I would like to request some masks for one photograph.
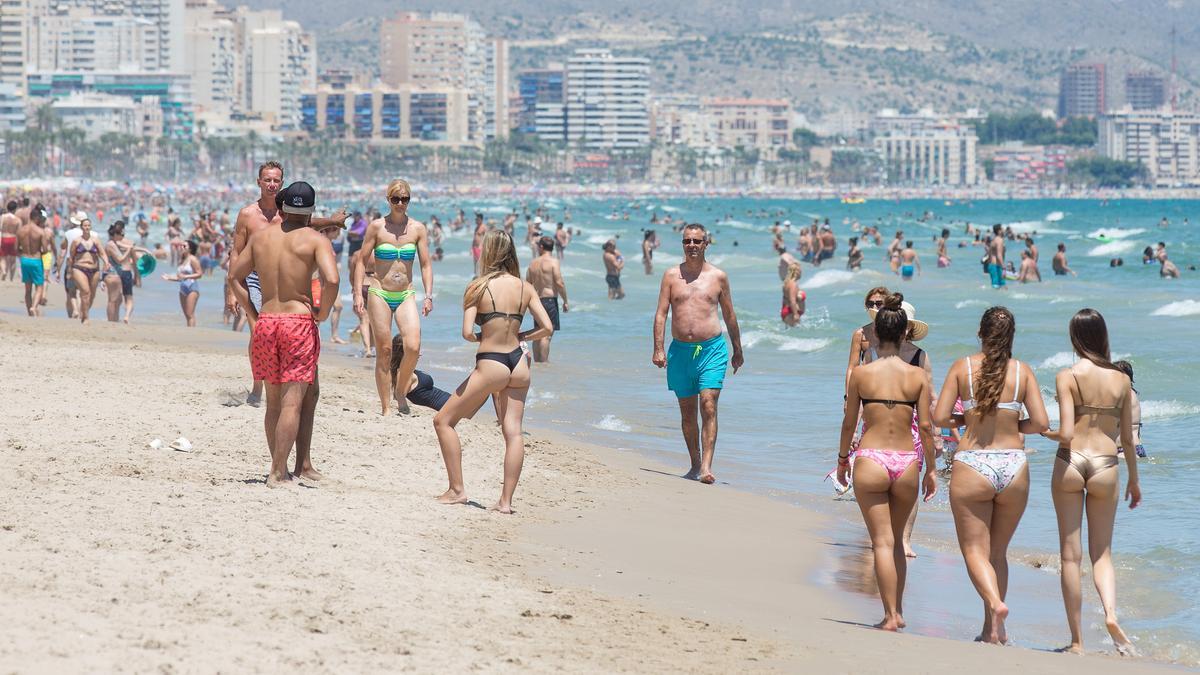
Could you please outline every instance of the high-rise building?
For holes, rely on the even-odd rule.
[[[25,88],[27,27],[29,16],[29,0],[0,0],[0,83],[14,86],[18,96]]]
[[[404,85],[394,86],[381,84],[369,87],[348,84],[337,88],[327,85],[305,91],[301,97],[301,128],[310,133],[324,132],[340,138],[350,138],[362,141],[406,143],[416,142],[449,145],[465,145],[473,143],[468,134],[469,92],[461,88]]]
[[[645,58],[618,56],[605,49],[577,49],[567,63],[566,139],[569,143],[592,149],[633,149],[643,147],[649,142],[648,80],[649,60]]]
[[[159,69],[159,53],[151,48],[151,36],[157,29],[152,21],[131,15],[99,15],[86,8],[77,7],[61,12],[42,14],[32,17],[27,28],[29,41],[27,69],[34,72],[48,72],[63,71],[86,72],[125,70],[153,71]]]
[[[1070,65],[1062,71],[1060,78],[1060,87],[1057,111],[1059,118],[1080,117],[1095,117],[1106,112],[1106,66],[1102,63]]]
[[[791,105],[785,100],[767,99],[713,98],[704,100],[701,106],[702,113],[709,121],[709,125],[714,134],[714,140],[717,147],[754,149],[772,154],[788,146],[791,141]]]
[[[1099,152],[1108,158],[1138,163],[1145,167],[1153,184],[1160,187],[1184,185],[1200,185],[1200,114],[1164,109],[1149,111],[1121,110],[1099,117]]]
[[[974,185],[978,179],[976,160],[978,139],[972,127],[955,124],[946,124],[940,127],[908,132],[896,131],[874,138],[874,145],[884,164],[889,182],[904,185],[921,185],[930,184],[948,186]]]
[[[300,92],[316,86],[316,64],[312,36],[304,32],[296,22],[284,20],[279,10],[252,11],[242,7],[233,10],[227,9],[214,0],[189,0],[187,11],[187,29],[186,70],[193,79],[193,95],[197,111],[216,122],[228,119],[233,116],[258,118],[277,130],[292,130],[300,128]]]
[[[1153,110],[1163,107],[1167,100],[1167,88],[1165,78],[1160,74],[1150,71],[1131,71],[1126,74],[1125,82],[1126,104],[1134,110]]]
[[[390,86],[446,87],[466,89],[470,95],[469,132],[472,139],[478,141],[505,136],[508,131],[508,48],[505,40],[488,38],[480,24],[463,14],[405,12],[380,23],[380,72],[382,81]]]
[[[516,129],[522,133],[529,134],[537,134],[537,112],[539,104],[564,104],[566,72],[562,67],[542,69],[526,69],[517,73],[519,99],[520,103]]]
[[[70,50],[76,53],[85,52],[92,46],[103,50],[105,38],[115,30],[121,30],[119,19],[136,19],[148,22],[138,29],[137,36],[142,43],[138,51],[137,66],[144,70],[182,72],[184,65],[184,44],[185,0],[23,0],[19,3],[26,14],[26,26],[29,31],[38,31],[40,35],[30,35],[24,44],[27,71],[51,71],[64,68],[57,60],[74,58],[69,54],[56,56],[48,45],[59,43],[71,45]],[[73,36],[58,37],[65,20],[67,32],[76,33],[72,23],[85,20],[100,21],[106,20],[117,21],[118,26],[97,26],[100,32],[92,45],[87,44],[85,34],[77,44]],[[42,62],[34,64],[35,55]],[[82,62],[86,64],[86,57],[82,57]],[[98,65],[97,70],[106,69]]]

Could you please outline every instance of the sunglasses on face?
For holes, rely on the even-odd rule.
[[[703,245],[707,241],[704,239],[696,239],[688,238],[682,240],[684,245]]]
[[[405,204],[409,204],[411,197],[409,196],[393,196],[389,198],[389,202],[394,205]]]
[[[864,304],[868,309],[871,308],[879,309],[883,307],[885,301],[868,301]]]

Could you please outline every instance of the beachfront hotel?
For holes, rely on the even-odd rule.
[[[949,186],[969,186],[978,183],[978,172],[976,158],[978,139],[972,128],[957,124],[948,123],[911,131],[895,131],[875,138],[874,146],[884,163],[889,183],[903,185],[930,184]]]
[[[1143,111],[1124,109],[1101,116],[1099,120],[1099,150],[1102,155],[1111,159],[1138,163],[1145,167],[1152,184],[1158,187],[1187,186],[1200,185],[1200,114],[1166,109]]]
[[[615,55],[607,49],[578,49],[567,63],[567,91],[565,117],[565,141],[589,149],[637,149],[647,145],[650,137],[648,103],[650,61],[646,58]]]

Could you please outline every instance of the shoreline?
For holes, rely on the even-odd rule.
[[[597,198],[644,198],[667,199],[724,197],[729,198],[786,199],[806,201],[832,201],[850,208],[861,203],[841,203],[844,197],[864,198],[868,202],[931,201],[967,202],[980,201],[1034,201],[1039,200],[1100,201],[1143,200],[1151,201],[1200,199],[1200,187],[1154,188],[1083,188],[998,185],[951,188],[936,185],[899,187],[810,185],[785,187],[767,185],[705,186],[701,181],[690,187],[661,182],[580,184],[576,183],[547,183],[520,185],[502,182],[474,181],[450,184],[431,181],[413,183],[413,190],[426,198],[489,198],[512,199]],[[57,177],[0,180],[0,189],[40,189],[55,192],[124,187],[122,182]],[[230,189],[227,179],[197,177],[194,181],[178,184],[188,190],[236,196],[238,201],[253,201],[258,192],[250,187]],[[308,177],[326,195],[332,193],[380,195],[387,184],[340,184],[334,181]],[[156,191],[167,189],[174,193],[176,183],[135,179],[133,185],[153,185]]]
[[[0,654],[20,654],[26,667],[146,669],[162,662],[244,669],[291,666],[326,669],[513,667],[666,671],[794,670],[800,663],[866,672],[967,668],[986,647],[956,640],[931,643],[922,635],[897,636],[859,628],[878,612],[877,601],[858,603],[816,582],[836,550],[854,547],[828,529],[847,526],[831,517],[723,484],[715,489],[684,480],[641,454],[609,451],[539,429],[529,437],[516,519],[429,504],[444,479],[428,415],[386,419],[369,415],[374,391],[361,369],[348,369],[345,357],[327,360],[317,427],[315,459],[334,480],[278,497],[256,489],[267,462],[259,438],[262,410],[221,406],[213,386],[237,388],[247,377],[240,337],[215,329],[160,325],[81,327],[65,319],[32,320],[0,313],[7,354],[0,362],[37,412],[1,448],[12,457],[6,482],[17,506],[4,518],[5,566],[19,571],[8,618],[26,626],[0,641]],[[132,396],[144,418],[101,434],[85,427],[112,417],[89,397],[79,409],[62,406],[78,368],[64,360],[23,372],[19,352],[55,355],[65,350],[157,360],[137,392],[102,377],[91,393]],[[483,505],[498,491],[499,439],[486,416],[463,424],[468,485]],[[163,431],[165,418],[195,427],[196,454],[151,451],[135,444]],[[1062,666],[1064,656],[1011,648],[991,659],[997,671]],[[289,582],[272,581],[266,562],[286,562],[271,545],[295,546],[300,560]],[[1123,672],[1159,664],[1093,655],[1084,663],[1098,673]],[[77,653],[54,645],[53,634],[74,629],[87,636]],[[261,522],[272,507],[321,527],[300,533],[295,522]],[[276,630],[289,640],[314,640],[316,651],[292,655],[273,637]],[[107,453],[71,468],[61,454],[93,449]],[[61,557],[97,565],[80,580]],[[7,307],[20,300],[7,283],[0,295]],[[473,654],[443,654],[460,642]],[[52,508],[25,502],[43,494]],[[79,420],[64,428],[56,417]],[[105,361],[98,368],[126,372]],[[228,650],[220,662],[211,649]],[[261,602],[273,613],[255,613]]]

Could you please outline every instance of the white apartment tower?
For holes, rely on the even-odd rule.
[[[134,32],[142,44],[134,50],[124,47],[125,68],[135,65],[127,54],[137,52],[136,67],[142,70],[181,72],[184,62],[184,22],[185,0],[23,0],[27,29],[30,33],[24,46],[28,71],[107,69],[100,67],[90,68],[87,52],[89,45],[85,30],[75,25],[80,22],[93,23],[96,40],[91,44],[100,50],[111,35]]]
[[[312,35],[303,32],[298,23],[284,20],[280,10],[252,11],[242,7],[231,11],[213,0],[189,0],[187,10],[185,70],[193,80],[193,100],[198,112],[227,121],[231,115],[259,115],[278,130],[293,130],[300,127],[300,92],[316,87],[315,50]]]
[[[382,81],[389,86],[447,87],[466,89],[469,93],[469,137],[474,142],[508,135],[508,47],[506,41],[488,37],[481,25],[466,15],[436,12],[428,14],[405,12],[380,23],[380,71]]]
[[[23,91],[25,87],[27,25],[29,0],[0,0],[0,84],[6,84]]]
[[[1101,154],[1111,159],[1140,163],[1145,167],[1154,185],[1161,187],[1188,185],[1200,185],[1200,113],[1166,110],[1152,110],[1137,111],[1126,109],[1099,117],[1099,149]]]
[[[645,146],[649,142],[648,81],[649,60],[644,58],[616,56],[606,49],[578,49],[568,61],[566,91],[566,138],[569,143],[592,149],[632,149]]]
[[[906,131],[895,131],[875,138],[874,144],[888,172],[888,180],[894,184],[913,185],[932,184],[946,186],[967,186],[976,184],[978,180],[976,154],[978,139],[974,131],[969,127],[952,124],[947,124]]]

